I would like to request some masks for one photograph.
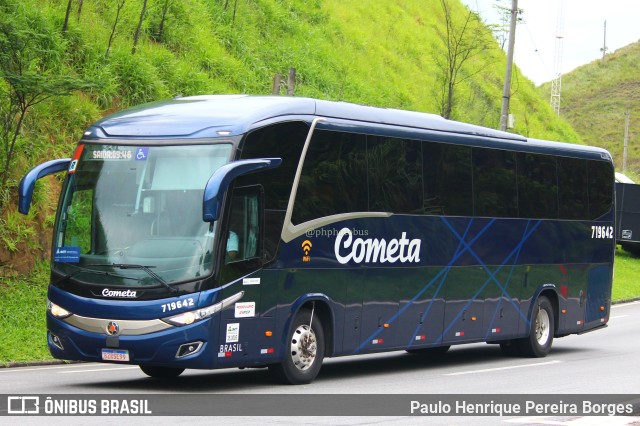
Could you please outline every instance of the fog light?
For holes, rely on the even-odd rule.
[[[57,347],[61,350],[64,350],[61,340],[58,336],[50,332],[49,334],[50,336],[50,340],[53,345]]]
[[[181,345],[178,350],[176,356],[176,358],[180,358],[191,355],[196,353],[202,348],[203,344],[203,342],[197,341],[198,342],[193,342]]]

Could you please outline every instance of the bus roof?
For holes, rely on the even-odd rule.
[[[587,152],[598,154],[604,159],[611,159],[610,154],[604,149],[572,144],[547,141],[528,138],[515,134],[445,119],[437,115],[417,112],[298,97],[235,95],[201,95],[203,96],[180,97],[170,100],[144,104],[108,116],[95,123],[85,134],[85,139],[114,137],[119,138],[206,138],[224,136],[236,136],[275,120],[305,119],[310,121],[315,117],[321,117],[355,121],[367,124],[395,125],[409,128],[496,139],[512,143],[522,143],[545,150],[552,149],[568,152]]]
[[[279,117],[296,116],[315,116],[351,120],[377,124],[397,125],[415,128],[484,136],[512,140],[527,141],[523,137],[510,133],[444,119],[438,115],[416,112],[358,105],[344,102],[338,102],[295,97],[234,95],[208,95],[176,98],[171,100],[145,104],[110,115],[94,124],[93,129],[100,129],[104,137],[204,137],[219,136],[218,131],[224,131],[231,135],[241,134],[255,127],[259,127],[261,122]]]

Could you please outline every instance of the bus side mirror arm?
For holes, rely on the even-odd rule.
[[[219,219],[223,198],[233,180],[239,176],[263,170],[272,169],[278,167],[282,163],[282,159],[278,158],[264,158],[262,159],[251,159],[235,161],[228,163],[216,170],[209,179],[206,185],[203,198],[203,221],[208,222],[213,222]]]
[[[21,179],[19,186],[19,204],[18,208],[19,212],[26,215],[29,212],[36,180],[51,174],[63,171],[68,170],[71,159],[69,158],[46,161],[32,169]]]

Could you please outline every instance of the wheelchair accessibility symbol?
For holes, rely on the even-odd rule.
[[[136,150],[135,160],[138,161],[143,161],[147,160],[149,148],[147,147],[137,147]]]

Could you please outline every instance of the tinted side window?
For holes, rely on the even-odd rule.
[[[309,128],[308,124],[303,122],[281,123],[255,130],[247,136],[242,147],[241,159],[258,158],[280,158],[284,161],[280,166],[274,169],[242,176],[237,179],[237,186],[262,185],[265,196],[265,206],[264,219],[266,224],[265,229],[264,242],[265,258],[269,260],[275,257],[280,238],[290,194],[300,157]]]
[[[555,158],[549,156],[527,153],[517,153],[517,160],[518,188],[518,197],[519,217],[534,218],[558,218],[558,199],[557,186],[556,163]]]
[[[234,194],[231,207],[229,227],[225,249],[225,264],[254,258],[259,255],[260,231],[260,223],[259,194],[254,191],[251,193],[243,192],[239,194]]]
[[[558,187],[559,209],[559,215],[561,219],[588,219],[588,189],[587,166],[587,161],[579,159],[561,157],[558,160]]]
[[[282,158],[283,162],[280,166],[274,169],[245,176],[238,179],[240,186],[255,184],[259,183],[263,185],[265,193],[265,201],[266,209],[273,209],[286,210],[293,182],[302,150],[309,128],[308,124],[301,122],[290,122],[270,126],[251,132],[247,137],[242,148],[241,159],[262,158]]]
[[[613,198],[614,172],[610,164],[603,161],[596,161],[590,160],[588,164],[589,196],[589,219],[596,219],[610,211]]]
[[[420,141],[374,136],[369,136],[367,143],[367,155],[369,192],[370,196],[369,207],[370,211],[380,211],[404,214],[420,214],[423,206],[422,171],[422,153]]]
[[[341,213],[368,211],[367,173],[366,156],[366,139],[365,135],[317,130],[313,136],[304,163],[292,216],[292,223],[301,223],[318,218]]]
[[[471,153],[470,147],[428,142],[423,142],[424,176],[424,213],[429,214],[462,216],[471,216],[473,212]]]
[[[473,162],[474,202],[474,212],[476,216],[501,217],[517,217],[516,163],[514,152],[492,149],[475,148],[472,150]]]

